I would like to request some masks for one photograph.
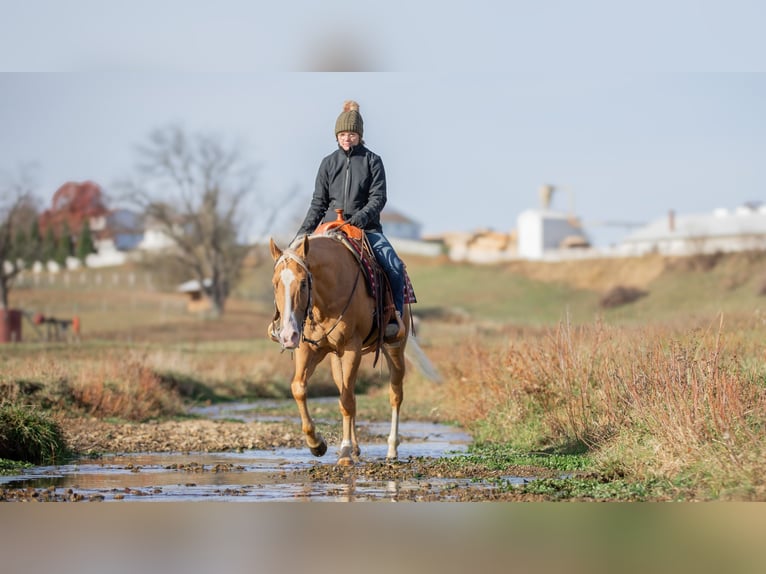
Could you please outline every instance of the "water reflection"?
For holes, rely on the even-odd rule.
[[[103,495],[104,500],[137,501],[160,500],[168,501],[221,500],[273,501],[306,500],[347,501],[396,500],[403,492],[419,490],[422,486],[416,481],[377,481],[353,475],[332,483],[292,479],[292,471],[309,469],[319,461],[305,449],[284,448],[273,450],[253,450],[241,452],[203,453],[143,453],[107,455],[97,460],[84,458],[67,465],[36,467],[19,476],[0,477],[0,489],[71,489],[85,496]],[[465,451],[471,438],[458,429],[441,424],[418,422],[403,422],[399,428],[408,457],[443,457]],[[239,418],[246,421],[260,420],[251,403],[199,408],[196,413],[211,418]],[[388,449],[384,440],[362,444],[361,466],[372,461],[384,461]],[[372,436],[387,436],[388,423],[359,423]],[[333,455],[329,453],[319,464],[332,464]]]

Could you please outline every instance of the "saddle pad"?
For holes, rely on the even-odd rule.
[[[364,247],[363,242],[350,238],[342,232],[328,232],[327,234],[342,242],[348,248],[354,253],[361,266],[365,273],[366,281],[370,294],[376,293],[376,283],[372,257]],[[404,303],[407,304],[417,303],[414,289],[405,266],[403,262],[404,268]]]

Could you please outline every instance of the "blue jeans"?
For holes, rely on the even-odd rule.
[[[383,268],[389,280],[392,289],[394,302],[397,311],[403,316],[404,296],[404,264],[398,256],[389,241],[383,233],[371,232],[365,232],[378,264]]]

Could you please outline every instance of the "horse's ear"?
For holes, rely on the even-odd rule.
[[[270,249],[271,255],[274,261],[278,260],[281,256],[282,255],[282,251],[277,245],[273,238],[270,238]]]
[[[296,251],[299,257],[304,258],[306,257],[309,251],[309,240],[308,235],[304,235],[303,238],[297,248]]]

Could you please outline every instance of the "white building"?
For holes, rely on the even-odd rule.
[[[621,255],[642,255],[648,253],[657,253],[669,255],[684,255],[766,249],[766,206],[754,204],[741,206],[734,210],[717,209],[709,213],[682,215],[676,215],[672,212],[627,236],[617,248]]]
[[[547,252],[580,247],[589,247],[590,243],[578,220],[572,215],[547,209],[532,209],[521,212],[517,219],[517,227],[518,241],[517,247],[518,257],[537,260],[544,258]]]

